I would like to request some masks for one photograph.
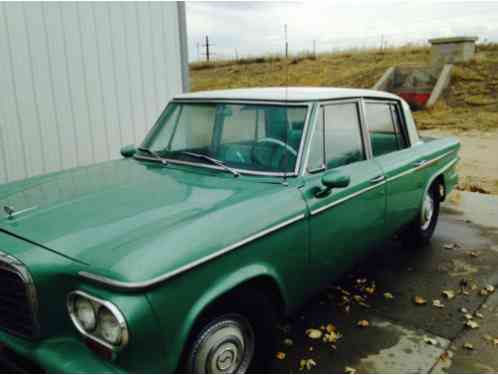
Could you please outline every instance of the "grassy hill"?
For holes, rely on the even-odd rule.
[[[229,61],[219,61],[211,63],[195,63],[190,66],[192,91],[244,87],[273,86],[328,86],[370,88],[382,75],[387,68],[394,65],[414,63],[419,64],[430,64],[430,52],[429,48],[407,46],[383,50],[362,50],[314,56],[304,54],[286,60],[276,56],[261,57]],[[475,59],[468,63],[455,66],[453,70],[449,92],[434,108],[428,111],[420,111],[415,114],[419,128],[424,129],[447,127],[463,130],[477,128],[481,129],[498,128],[498,44],[480,45]]]

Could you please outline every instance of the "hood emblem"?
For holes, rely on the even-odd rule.
[[[4,211],[7,215],[8,219],[13,219],[14,217],[26,212],[33,210],[37,208],[37,206],[35,206],[21,210],[17,211],[11,206],[4,206],[3,209]]]

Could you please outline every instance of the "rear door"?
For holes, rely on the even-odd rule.
[[[325,103],[319,108],[309,150],[305,174],[305,184],[303,192],[310,211],[310,246],[311,262],[316,271],[313,276],[326,279],[343,271],[370,246],[381,237],[381,230],[384,223],[385,203],[384,178],[378,164],[371,160],[366,144],[365,131],[361,121],[360,100]],[[325,188],[320,181],[323,174],[332,170],[339,171],[350,176],[351,181],[348,187],[334,189],[325,195],[317,194]]]
[[[372,101],[364,101],[365,120],[369,135],[373,158],[377,162],[386,178],[387,185],[386,230],[393,232],[401,226],[410,222],[419,212],[424,180],[422,174],[417,168],[423,161],[420,154],[410,147],[408,136],[405,131],[404,120],[399,104],[394,101]]]

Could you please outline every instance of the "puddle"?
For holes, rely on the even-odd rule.
[[[381,329],[384,335],[392,335],[398,337],[397,343],[387,348],[382,349],[377,353],[369,355],[360,359],[357,367],[359,371],[366,373],[428,373],[449,344],[449,341],[443,338],[435,336],[427,336],[422,333],[410,330],[404,327],[385,321],[374,321],[371,326]],[[429,337],[437,342],[435,345],[427,344],[424,337]]]

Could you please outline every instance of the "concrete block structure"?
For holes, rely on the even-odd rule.
[[[478,38],[476,37],[453,37],[449,38],[442,38],[430,39],[429,42],[431,45],[431,64],[441,66],[445,64],[450,64],[466,62],[472,59],[475,53],[475,44]]]

